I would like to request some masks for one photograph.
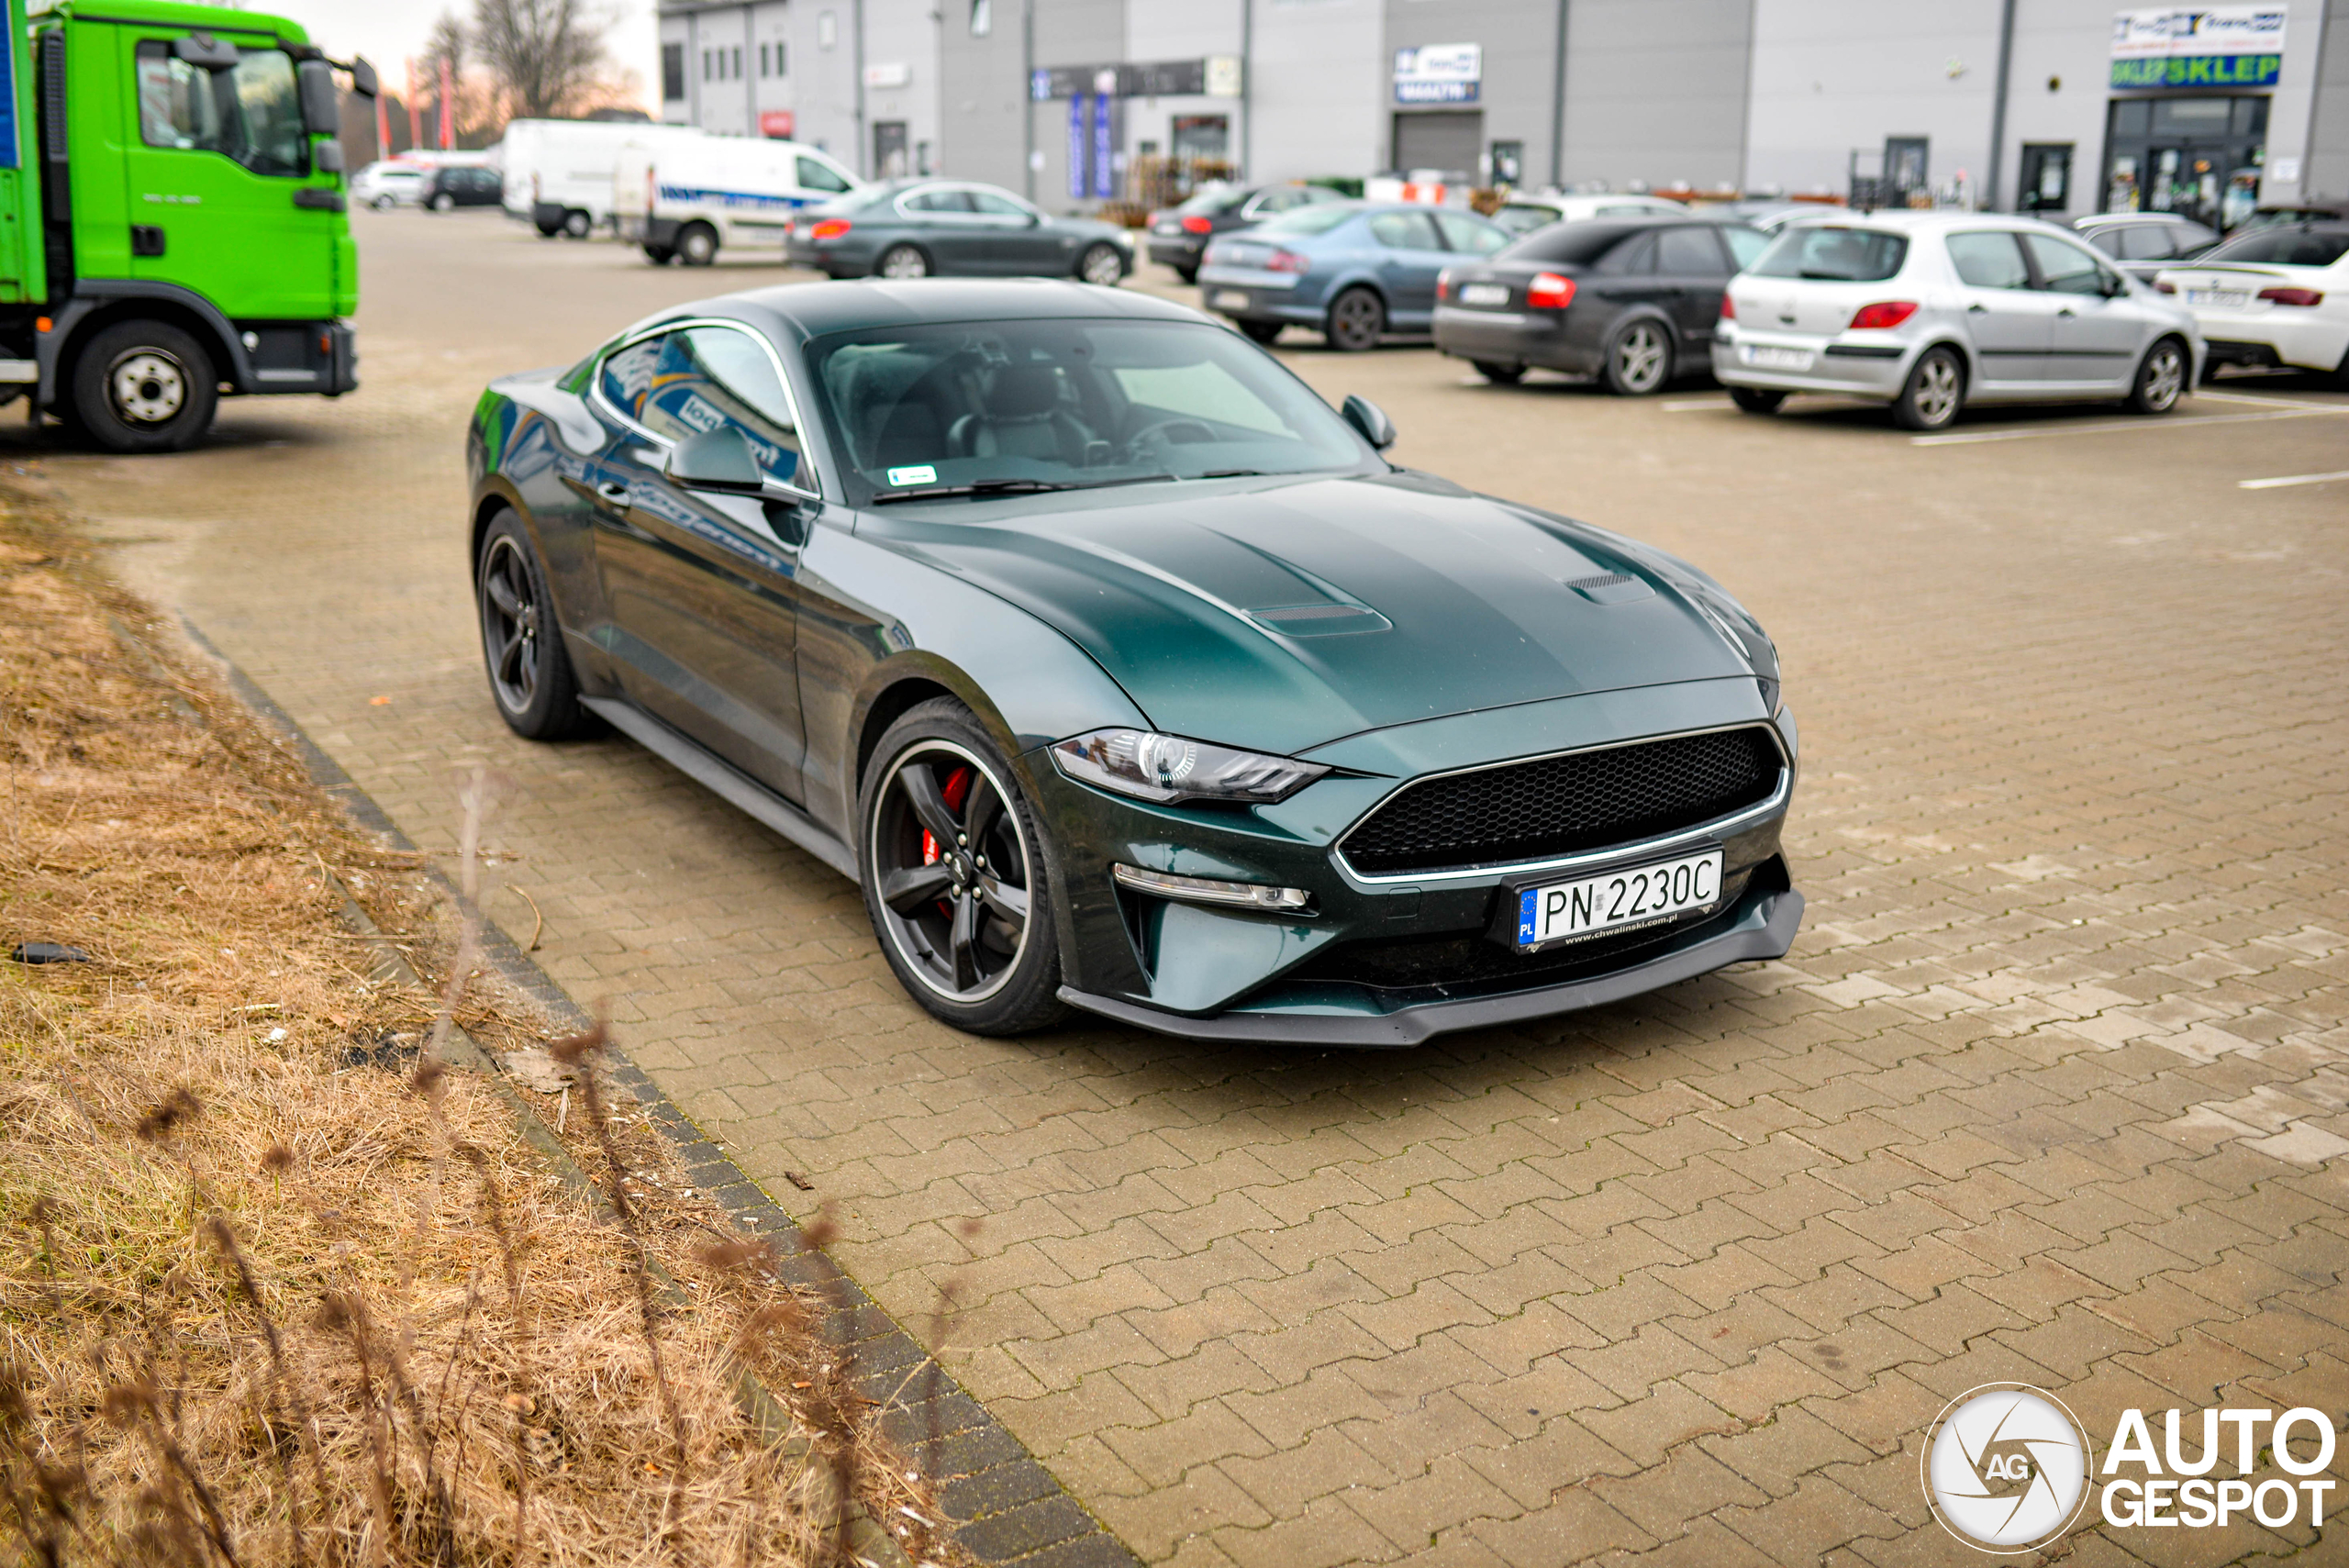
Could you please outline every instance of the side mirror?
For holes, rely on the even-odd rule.
[[[356,95],[372,99],[379,96],[380,85],[376,70],[366,59],[354,57],[349,67],[352,82],[352,90]]]
[[[223,41],[211,33],[198,31],[173,39],[172,51],[174,58],[196,68],[215,71],[234,69],[239,62],[239,55],[235,44]]]
[[[747,436],[729,425],[685,439],[667,455],[666,474],[673,482],[685,488],[729,494],[759,495],[764,490],[765,479]]]
[[[1397,438],[1392,420],[1375,404],[1358,395],[1350,395],[1344,401],[1340,411],[1342,417],[1359,432],[1374,448],[1382,451],[1392,446]]]
[[[296,67],[298,97],[305,130],[312,135],[337,135],[340,128],[340,108],[331,67],[323,60],[302,61]]]

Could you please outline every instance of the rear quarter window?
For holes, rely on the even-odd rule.
[[[1882,282],[1896,276],[1905,263],[1909,245],[1909,237],[1889,231],[1831,225],[1787,228],[1749,271],[1754,275],[1842,282]]]

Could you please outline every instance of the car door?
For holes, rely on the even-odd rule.
[[[1731,270],[1728,254],[1712,224],[1689,224],[1661,228],[1656,237],[1656,280],[1661,286],[1670,291],[1669,307],[1679,337],[1681,354],[1707,352],[1720,318],[1721,296]]]
[[[2003,228],[1951,232],[1943,241],[1958,278],[1978,385],[1987,388],[2035,384],[2044,379],[2045,363],[2052,343],[2054,304],[2050,296],[2033,288],[2032,273],[2014,232]]]
[[[2020,237],[2034,268],[2036,291],[2052,298],[2051,338],[2043,381],[2100,391],[2126,390],[2150,334],[2153,314],[2129,292],[2117,271],[2085,246],[2056,236],[2026,232]]]
[[[1074,237],[1033,209],[1003,194],[974,186],[967,193],[972,206],[986,234],[985,248],[995,272],[1010,275],[1057,274],[1074,270]]]
[[[942,274],[980,275],[996,270],[989,248],[992,237],[972,208],[967,193],[959,186],[922,186],[900,195],[894,204],[912,239],[928,250],[936,270]]]
[[[1432,320],[1437,278],[1453,258],[1443,245],[1431,214],[1421,211],[1390,211],[1374,214],[1368,220],[1369,233],[1377,248],[1375,268],[1386,301],[1389,326],[1400,329],[1425,329]]]
[[[760,335],[739,324],[697,321],[636,340],[608,355],[597,373],[597,395],[618,431],[592,478],[595,552],[609,624],[605,639],[629,700],[791,800],[801,799],[805,741],[796,662],[799,560],[807,534],[806,510],[786,495],[765,498],[687,490],[663,473],[668,450],[683,438],[726,427],[748,438],[768,477],[812,496],[815,483],[801,453],[800,427],[774,350]]]
[[[1635,232],[1609,250],[1591,269],[1582,288],[1605,307],[1599,314],[1604,330],[1611,330],[1612,321],[1625,310],[1642,306],[1671,313],[1676,291],[1656,272],[1657,238],[1653,230]]]

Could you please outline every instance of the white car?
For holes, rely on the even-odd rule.
[[[2294,368],[2327,373],[2349,386],[2349,222],[2334,221],[2260,228],[2240,233],[2192,261],[2163,270],[2154,286],[2182,300],[2209,342],[2210,361]]]
[[[1563,195],[1514,195],[1492,214],[1492,220],[1517,237],[1557,222],[1605,217],[1646,217],[1661,215],[1686,216],[1690,209],[1680,202],[1645,195],[1619,193]]]
[[[1715,375],[1746,413],[1771,414],[1789,394],[1809,392],[1884,401],[1907,429],[1936,430],[1973,404],[2120,399],[2137,413],[2166,414],[2196,382],[2205,351],[2193,317],[2182,306],[2132,280],[2071,233],[2039,220],[1983,213],[1884,211],[1794,222],[1723,293],[1712,353]]]
[[[428,169],[417,164],[390,161],[377,161],[365,165],[351,178],[350,189],[351,201],[384,211],[399,206],[416,206]]]

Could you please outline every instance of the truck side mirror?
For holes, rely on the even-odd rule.
[[[353,93],[362,97],[374,98],[379,95],[380,86],[377,72],[372,63],[362,58],[354,57],[349,67]]]
[[[296,68],[298,95],[305,129],[307,133],[317,135],[337,135],[340,128],[340,111],[331,67],[323,60],[302,61]]]
[[[210,33],[198,31],[174,39],[172,47],[173,57],[184,62],[200,69],[217,71],[233,69],[239,64],[239,55],[235,45],[222,40]]]

